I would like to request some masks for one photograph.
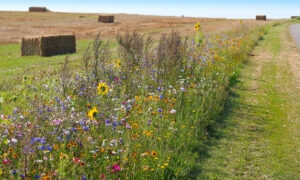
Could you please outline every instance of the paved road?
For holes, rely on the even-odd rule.
[[[300,24],[293,24],[292,26],[291,24],[290,30],[293,37],[299,49],[300,49]]]

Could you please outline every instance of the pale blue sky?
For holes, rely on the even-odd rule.
[[[270,18],[288,18],[293,15],[300,16],[300,0],[243,0],[226,0],[228,1],[220,0],[155,0],[144,2],[143,0],[137,1],[139,0],[116,0],[112,1],[108,0],[105,1],[101,0],[0,0],[0,10],[12,10],[27,11],[29,6],[45,6],[52,11],[71,12],[82,12],[105,13],[123,13],[136,14],[159,15],[180,16],[182,15],[196,17],[214,17],[237,18],[252,18],[258,14],[266,14]]]

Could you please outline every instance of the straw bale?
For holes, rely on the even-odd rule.
[[[40,38],[22,38],[21,43],[21,56],[27,56],[36,55],[40,55]]]
[[[101,14],[98,18],[98,22],[109,23],[114,23],[114,16],[101,16]]]
[[[262,20],[266,21],[267,19],[266,15],[257,15],[256,18],[256,20]]]
[[[30,7],[29,10],[29,12],[47,12],[48,11],[46,7]]]
[[[300,19],[300,16],[291,16],[291,19]]]
[[[71,53],[75,53],[76,51],[76,40],[75,35],[61,35],[59,36],[53,36],[41,37],[41,42],[40,55],[43,56],[49,56],[63,54]]]

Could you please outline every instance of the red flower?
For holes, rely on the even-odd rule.
[[[78,158],[73,158],[73,162],[76,163],[80,163],[80,159]]]
[[[11,164],[12,162],[10,160],[4,159],[3,162],[3,164]]]

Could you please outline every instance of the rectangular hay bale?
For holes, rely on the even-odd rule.
[[[47,12],[47,8],[45,7],[30,7],[29,10],[29,12]]]
[[[36,55],[40,55],[40,38],[22,38],[21,43],[21,56],[27,56]]]
[[[101,14],[98,18],[98,22],[109,23],[114,23],[114,16],[101,16]]]
[[[300,19],[300,16],[291,16],[291,19]]]
[[[262,20],[266,21],[267,20],[266,15],[257,15],[256,18],[256,20]]]
[[[75,35],[61,35],[59,36],[53,36],[41,37],[41,44],[40,55],[43,56],[49,56],[63,54],[71,53],[75,53],[76,51],[76,40]]]
[[[31,38],[22,38],[21,47],[21,56],[39,55],[40,56],[46,57],[56,55],[71,53],[75,53],[76,51],[76,39],[75,35],[60,35],[58,36],[50,36]]]

